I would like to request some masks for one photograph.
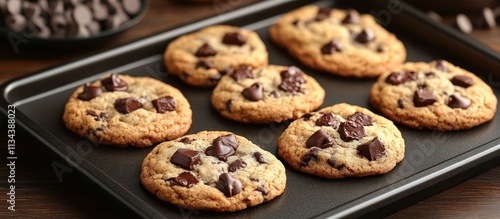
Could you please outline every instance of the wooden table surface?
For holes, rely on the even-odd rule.
[[[115,218],[118,214],[109,208],[109,204],[104,202],[94,194],[82,186],[78,179],[67,173],[60,181],[55,173],[52,165],[54,161],[39,150],[37,143],[27,135],[16,135],[16,154],[18,158],[15,165],[16,189],[16,211],[12,212],[7,209],[6,197],[7,189],[8,167],[4,164],[0,166],[1,175],[0,185],[1,191],[0,218],[10,217],[21,218],[96,218]],[[256,0],[218,0],[214,3],[202,4],[181,4],[166,0],[150,0],[149,11],[140,23],[122,34],[102,44],[76,49],[65,49],[53,50],[32,48],[29,43],[19,45],[17,54],[9,42],[0,42],[0,84],[12,78],[56,64],[81,57],[111,48],[135,40],[140,39],[157,32],[211,15],[221,16],[223,12],[247,5]],[[391,218],[500,218],[500,165],[492,168],[460,184],[419,202],[389,216]],[[500,51],[500,30],[498,29],[483,31],[475,31],[470,35]],[[2,120],[1,142],[7,142],[6,131],[7,122]],[[6,150],[7,145],[2,143],[5,147],[1,151],[1,157],[7,157]]]

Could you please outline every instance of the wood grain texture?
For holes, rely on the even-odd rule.
[[[25,135],[18,135],[16,139],[16,151],[18,158],[16,162],[16,212],[8,211],[6,202],[8,168],[5,164],[0,165],[0,189],[1,193],[0,218],[118,218],[120,215],[110,209],[109,205],[82,185],[81,181],[71,173],[63,175],[62,180],[58,178],[53,168],[55,160],[46,155],[40,148],[37,142]],[[112,39],[98,45],[75,49],[49,50],[41,50],[28,44],[18,46],[20,51],[16,54],[10,43],[5,41],[0,42],[0,84],[12,78],[55,65],[115,47],[179,25],[187,24],[207,16],[220,14],[256,1],[257,0],[217,0],[213,3],[199,4],[188,4],[165,0],[150,0],[149,11],[141,22],[129,30]],[[498,218],[498,208],[500,204],[500,165],[462,183],[395,213],[387,218]],[[492,30],[485,30],[475,31],[470,35],[500,52],[500,27]],[[0,133],[6,133],[6,121],[2,120],[2,125]],[[7,158],[7,150],[1,149],[0,157]],[[0,142],[7,142],[6,134],[0,134]]]

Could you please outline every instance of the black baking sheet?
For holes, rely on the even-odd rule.
[[[110,203],[142,217],[201,218],[310,218],[366,216],[375,213],[379,216],[391,213],[409,203],[457,183],[461,179],[474,173],[479,167],[500,157],[500,119],[498,115],[490,122],[468,130],[449,132],[411,129],[398,125],[406,142],[405,159],[392,171],[384,175],[334,180],[320,178],[298,172],[286,164],[287,186],[284,193],[272,201],[235,213],[214,213],[184,209],[159,200],[142,187],[139,180],[141,163],[151,149],[116,148],[94,145],[66,129],[62,121],[62,116],[65,103],[74,89],[86,82],[96,80],[102,76],[114,72],[131,75],[153,77],[179,88],[190,102],[193,110],[193,124],[189,133],[205,130],[227,130],[246,137],[276,155],[276,140],[290,122],[255,125],[238,123],[221,117],[210,105],[211,89],[189,87],[166,71],[162,61],[162,54],[169,41],[181,35],[206,26],[222,22],[254,30],[259,34],[268,47],[270,64],[298,66],[314,78],[327,90],[323,107],[345,102],[374,110],[368,103],[369,90],[375,79],[358,79],[338,77],[312,70],[304,66],[270,41],[267,30],[280,14],[306,4],[316,4],[324,7],[355,8],[363,12],[377,15],[389,25],[385,27],[395,33],[404,43],[408,52],[407,61],[431,61],[437,59],[445,59],[476,73],[492,86],[498,98],[500,59],[498,54],[453,30],[430,20],[406,4],[399,5],[403,10],[392,10],[386,1],[264,1],[232,12],[223,14],[181,27],[111,50],[25,76],[2,85],[2,105],[15,104],[17,123],[43,143],[32,147],[44,147],[61,159],[61,164],[79,172],[116,203]]]

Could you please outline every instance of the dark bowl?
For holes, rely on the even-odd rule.
[[[464,13],[468,14],[481,12],[482,9],[486,7],[493,7],[498,4],[498,0],[456,0],[452,1],[448,0],[412,0],[414,1],[407,0],[412,4],[424,10],[429,11],[434,11],[440,14],[447,15],[457,14],[460,13]]]
[[[64,47],[69,46],[73,47],[86,46],[104,41],[109,39],[129,29],[135,25],[143,19],[147,11],[149,3],[149,0],[141,0],[142,6],[139,12],[124,23],[118,27],[113,29],[107,29],[102,31],[97,34],[91,35],[87,37],[69,36],[63,36],[42,38],[33,36],[28,33],[24,32],[16,32],[0,24],[0,35],[4,38],[11,43],[28,43],[31,45],[39,46],[58,47]]]

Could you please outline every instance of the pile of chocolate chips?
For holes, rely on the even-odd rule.
[[[443,16],[433,11],[428,11],[427,14],[430,18],[436,21],[451,25],[460,31],[467,34],[472,32],[472,30],[477,29],[490,29],[495,28],[500,21],[500,6],[498,6],[492,10],[489,6],[484,8],[480,11],[475,13],[458,13],[454,15],[449,15]]]
[[[0,0],[0,25],[4,26],[13,31],[34,37],[41,38],[47,38],[52,37],[56,38],[69,37],[88,37],[92,35],[96,35],[105,30],[109,30],[116,29],[137,15],[141,10],[143,6],[141,0]]]

